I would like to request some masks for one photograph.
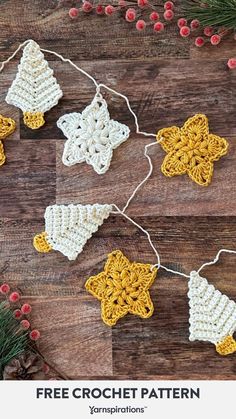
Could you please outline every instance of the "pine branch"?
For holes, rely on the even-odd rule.
[[[236,0],[185,0],[182,9],[187,19],[198,19],[202,26],[212,26],[217,28],[222,27],[220,28],[232,29],[236,30]]]
[[[12,310],[7,307],[5,301],[0,304],[0,380],[2,377],[2,373],[5,366],[12,359],[18,356],[23,353],[26,349],[28,344],[28,334],[20,327],[19,322],[15,319],[13,315]]]

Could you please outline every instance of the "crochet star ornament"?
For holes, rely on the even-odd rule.
[[[65,144],[62,160],[66,166],[71,166],[77,163],[85,162],[93,167],[98,174],[104,174],[109,168],[114,149],[128,139],[130,131],[127,126],[111,119],[107,108],[107,104],[101,94],[96,94],[91,104],[84,109],[82,113],[72,113],[64,115],[58,120],[57,125],[68,139]]]
[[[208,283],[207,279],[201,277],[197,272],[194,271],[190,274],[188,298],[189,296],[190,316],[189,320],[190,326],[189,330],[190,332],[189,340],[192,341],[198,340],[205,341],[209,341],[216,346],[216,351],[221,355],[228,355],[236,352],[236,342],[232,336],[236,329],[236,303],[223,294],[212,285]]]
[[[15,121],[13,119],[4,117],[5,116],[0,115],[0,166],[1,166],[5,163],[6,159],[6,158],[2,141],[1,140],[6,138],[8,136],[14,132],[16,125]]]
[[[70,260],[75,260],[77,256],[81,253],[85,244],[98,229],[109,215],[113,207],[109,205],[92,204],[94,205],[69,204],[71,205],[53,205],[46,208],[45,215],[45,231],[35,236],[33,243],[37,251],[43,253],[49,253],[52,249],[59,251],[63,254]]]
[[[56,105],[63,94],[61,89],[56,79],[53,75],[53,70],[49,67],[48,62],[44,59],[44,55],[40,49],[39,45],[35,41],[31,40],[25,46],[16,77],[8,91],[6,98],[6,102],[19,108],[23,111],[23,118],[25,125],[32,129],[39,129],[45,122],[44,117],[44,113]]]
[[[109,254],[104,269],[104,271],[95,276],[90,277],[85,284],[86,289],[96,298],[101,301],[101,312],[102,320],[109,326],[114,326],[120,318],[129,313],[140,316],[142,318],[148,318],[153,315],[154,307],[149,293],[149,289],[154,281],[157,273],[157,269],[148,264],[131,262],[125,257],[121,251],[117,250]]]
[[[213,170],[213,162],[218,160],[227,153],[228,147],[228,142],[223,138],[209,133],[208,118],[204,115],[198,114],[187,120],[182,128],[174,126],[160,130],[157,134],[157,139],[164,150],[168,153],[162,164],[161,169],[164,175],[169,177],[186,174],[194,181],[201,186],[208,186],[212,180]]]

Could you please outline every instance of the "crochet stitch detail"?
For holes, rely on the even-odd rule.
[[[209,128],[207,116],[201,114],[197,114],[187,120],[182,128],[179,128],[175,126],[160,130],[157,134],[157,139],[160,143],[163,149],[168,153],[163,162],[161,168],[162,173],[166,176],[170,177],[184,174],[188,174],[191,179],[201,186],[207,186],[211,183],[214,168],[212,163],[227,153],[228,147],[228,143],[225,139],[209,133]]]
[[[47,252],[52,249],[60,251],[63,254],[68,257],[69,260],[75,260],[77,256],[81,253],[85,244],[98,229],[98,227],[102,225],[104,220],[109,216],[112,206],[96,204],[92,205],[77,205],[71,204],[69,205],[53,205],[46,208],[45,215],[45,232],[35,236],[33,244],[38,251],[42,252],[46,251]]]
[[[104,271],[95,276],[90,277],[85,284],[86,290],[99,300],[101,301],[101,315],[103,322],[109,326],[114,326],[120,318],[129,313],[140,316],[142,318],[148,318],[153,315],[154,307],[149,292],[150,287],[154,281],[157,273],[157,269],[148,264],[130,262],[119,249],[109,254],[104,269]]]
[[[59,85],[56,79],[53,75],[53,70],[49,67],[48,62],[44,59],[44,55],[36,42],[31,40],[24,48],[22,58],[21,58],[16,77],[8,91],[6,98],[6,102],[19,108],[24,112],[24,122],[29,128],[36,129],[42,126],[45,122],[43,117],[44,113],[56,105],[63,94]]]
[[[188,298],[189,296],[190,316],[189,320],[190,324],[189,332],[190,331],[189,339],[192,341],[197,340],[208,341],[216,345],[216,349],[219,354],[226,355],[235,351],[236,349],[236,344],[233,339],[232,336],[236,328],[236,303],[223,294],[212,285],[208,283],[207,279],[203,278],[196,272],[191,272],[190,276]]]
[[[14,120],[10,118],[7,118],[1,115],[0,116],[0,166],[4,164],[6,160],[6,158],[2,141],[1,140],[1,139],[5,139],[8,136],[13,133],[16,127],[16,124]]]
[[[93,167],[98,174],[104,174],[109,168],[113,153],[113,149],[117,148],[119,145],[128,139],[130,131],[127,126],[111,119],[107,108],[107,104],[101,94],[97,94],[90,105],[85,108],[81,113],[72,113],[64,115],[57,121],[57,125],[68,139],[65,144],[62,160],[66,166],[71,166],[77,163],[85,162]]]
[[[37,129],[44,125],[45,124],[44,115],[42,112],[37,112],[33,113],[29,112],[24,112],[23,115],[23,120],[25,125],[32,129]]]
[[[47,253],[51,251],[52,250],[52,246],[48,243],[47,238],[47,234],[46,232],[42,232],[42,233],[35,236],[33,242],[33,244],[36,250],[41,253]]]
[[[227,336],[224,340],[216,345],[216,350],[220,355],[224,355],[225,356],[233,353],[236,352],[236,342],[232,336]]]

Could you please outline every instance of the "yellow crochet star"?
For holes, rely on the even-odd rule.
[[[207,116],[201,114],[197,114],[187,120],[182,128],[174,126],[160,130],[157,134],[157,139],[160,143],[163,149],[168,153],[163,162],[161,168],[164,175],[170,177],[177,175],[188,174],[191,179],[201,186],[208,186],[211,181],[213,173],[213,162],[218,160],[227,153],[228,147],[228,142],[223,138],[209,133],[209,128]]]
[[[116,324],[119,319],[130,313],[145,318],[150,317],[153,313],[154,307],[148,290],[152,284],[157,274],[157,269],[148,264],[143,264],[129,261],[121,251],[117,250],[109,254],[104,269],[104,271],[95,276],[90,277],[85,284],[86,289],[96,298],[101,301],[101,315],[105,324],[112,326]]]
[[[16,125],[15,121],[13,119],[4,117],[1,114],[0,116],[0,166],[4,164],[6,159],[6,158],[2,141],[1,140],[6,138],[8,136],[13,132],[14,132]]]

